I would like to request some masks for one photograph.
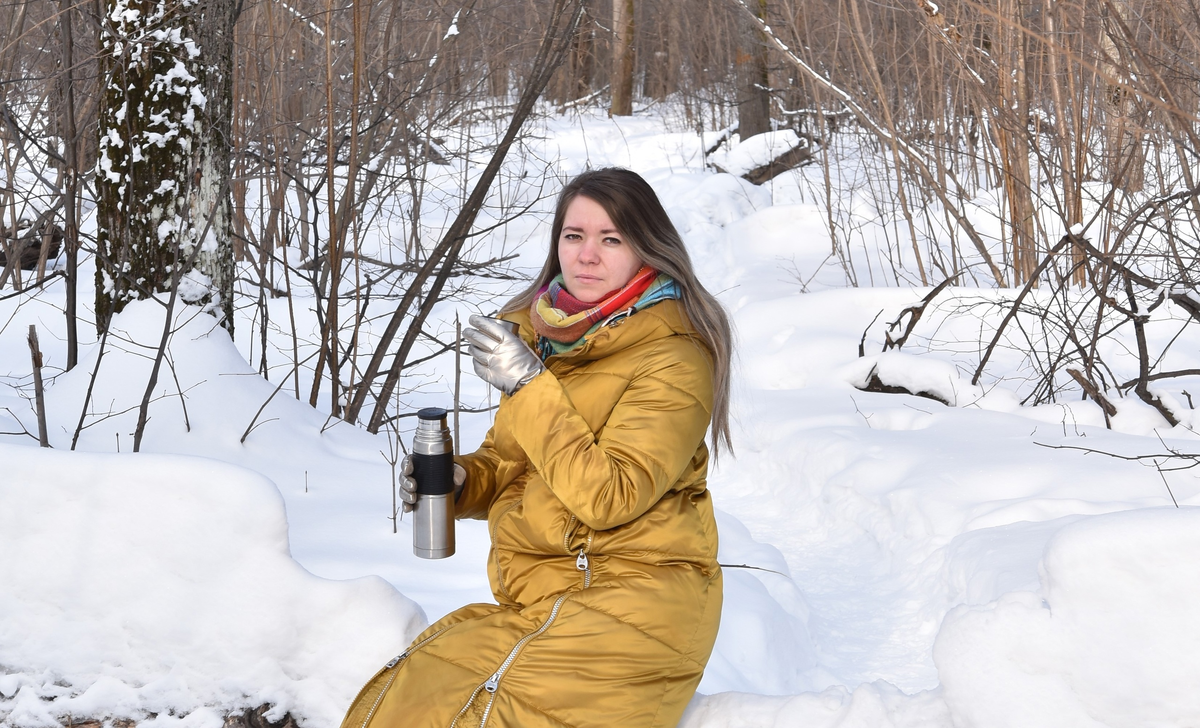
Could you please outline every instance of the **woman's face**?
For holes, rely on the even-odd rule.
[[[601,205],[588,197],[577,195],[567,206],[558,243],[558,256],[563,275],[565,288],[574,297],[585,302],[597,302],[606,294],[622,287],[631,280],[642,266],[642,262],[633,251]]]

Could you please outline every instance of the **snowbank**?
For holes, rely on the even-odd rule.
[[[1200,597],[1200,565],[1193,556],[1200,548],[1200,507],[1146,509],[982,530],[964,534],[950,546],[949,572],[972,575],[954,599],[966,602],[948,612],[933,647],[940,687],[907,695],[885,681],[863,683],[853,690],[840,686],[778,698],[735,691],[695,697],[681,723],[681,728],[1118,728],[1185,727],[1200,724],[1200,696],[1195,689],[1195,676],[1200,670],[1200,626],[1191,616]],[[980,596],[999,589],[1001,596],[979,603]]]
[[[680,728],[951,728],[951,717],[936,692],[927,692],[912,696],[900,692],[886,682],[862,684],[852,691],[840,686],[831,687],[823,691],[783,697],[774,697],[732,692],[709,696],[698,696],[692,701],[680,722]]]
[[[890,351],[884,353],[860,358],[847,367],[847,381],[857,388],[864,390],[873,378],[888,387],[899,387],[912,394],[928,396],[950,406],[968,406],[976,404],[984,397],[983,388],[969,384],[968,380],[960,375],[953,365],[931,356],[914,356],[897,351]]]
[[[775,547],[754,540],[746,526],[729,514],[716,510],[720,542],[718,561],[723,564],[724,598],[718,637],[699,688],[700,692],[738,691],[774,695],[783,695],[813,689],[808,674],[817,664],[815,649],[808,631],[809,609],[802,592],[792,577],[785,558]]]
[[[425,622],[420,609],[378,576],[337,583],[312,576],[290,557],[283,502],[276,488],[261,476],[215,461],[176,456],[69,453],[0,444],[5,471],[0,486],[0,670],[0,723],[21,728],[57,726],[61,717],[144,719],[157,713],[156,725],[192,714],[187,724],[219,727],[224,713],[272,703],[274,719],[289,711],[306,725],[334,726],[364,680],[408,643]]]
[[[1151,509],[1091,517],[1065,527],[1051,540],[1041,564],[1041,588],[1036,592],[1016,591],[984,606],[960,606],[948,614],[933,650],[946,701],[961,728],[1056,728],[1106,726],[1190,726],[1200,724],[1200,694],[1195,688],[1200,668],[1200,625],[1193,616],[1200,599],[1200,507]]]
[[[790,129],[784,129],[760,134],[747,138],[731,148],[714,152],[710,157],[710,162],[721,171],[740,176],[752,170],[767,164],[780,155],[802,145],[802,141],[795,131]]]

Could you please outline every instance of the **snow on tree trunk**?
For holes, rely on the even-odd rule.
[[[232,45],[235,10],[232,0],[103,0],[101,74],[106,81],[99,114],[97,320],[101,330],[127,302],[170,290],[177,282],[180,299],[205,306],[232,332],[232,284],[234,275],[230,229],[229,173],[232,94]]]

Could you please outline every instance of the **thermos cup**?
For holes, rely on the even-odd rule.
[[[438,559],[452,556],[455,552],[453,458],[453,441],[446,422],[447,411],[440,408],[424,408],[417,413],[418,423],[412,449],[413,478],[416,482],[417,500],[413,512],[413,548],[416,556],[428,559]]]

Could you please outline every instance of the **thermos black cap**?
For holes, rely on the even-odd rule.
[[[417,417],[422,420],[440,420],[445,418],[447,414],[446,410],[442,408],[432,407],[424,408],[417,412]]]

